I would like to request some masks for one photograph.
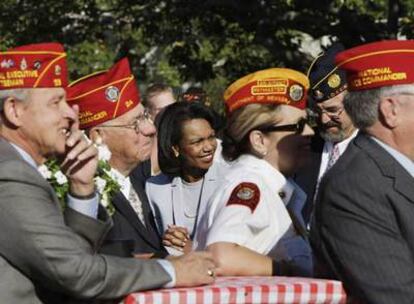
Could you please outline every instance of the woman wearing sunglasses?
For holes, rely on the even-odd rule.
[[[223,156],[233,163],[221,186],[212,200],[201,222],[194,246],[198,249],[207,249],[212,253],[219,266],[218,274],[227,276],[282,275],[310,276],[312,272],[311,254],[301,213],[306,196],[302,190],[288,178],[307,160],[310,146],[310,137],[314,134],[307,122],[305,109],[306,103],[306,92],[309,86],[307,76],[289,69],[274,68],[257,72],[246,76],[233,83],[224,93],[228,117],[228,122],[223,143]]]

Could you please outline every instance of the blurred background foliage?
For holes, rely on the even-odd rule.
[[[365,42],[394,38],[412,38],[414,26],[414,0],[260,0],[256,1],[244,0],[171,0],[165,1],[141,0],[1,0],[0,5],[0,49],[4,50],[17,45],[49,41],[58,41],[64,44],[68,53],[71,80],[95,71],[108,68],[117,60],[125,56],[129,59],[142,92],[152,82],[164,82],[184,91],[189,86],[201,86],[207,91],[215,109],[222,111],[222,92],[231,82],[248,73],[270,67],[290,67],[306,73],[307,67],[314,56],[333,41],[338,40],[349,47]]]

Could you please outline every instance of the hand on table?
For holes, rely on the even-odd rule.
[[[190,253],[170,260],[174,267],[176,275],[176,287],[186,287],[195,286],[213,283],[215,279],[215,274],[216,266],[214,262],[211,254],[206,252],[190,252]]]

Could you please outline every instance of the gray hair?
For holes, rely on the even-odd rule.
[[[12,97],[18,100],[22,101],[26,101],[30,89],[24,89],[14,89],[4,90],[0,90],[0,111],[4,110],[3,109],[4,103],[6,99]]]
[[[389,96],[409,94],[414,96],[414,85],[409,84],[405,85],[400,85],[388,86],[375,89],[348,92],[344,99],[344,106],[354,125],[359,129],[364,130],[374,124],[379,119],[379,105],[381,98]]]

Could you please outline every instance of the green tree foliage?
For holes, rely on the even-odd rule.
[[[0,5],[0,48],[5,49],[12,46],[43,41],[61,41],[68,51],[71,78],[75,79],[86,74],[107,68],[123,56],[128,56],[141,89],[151,82],[162,81],[175,86],[185,85],[202,85],[211,96],[216,109],[221,109],[221,95],[226,86],[241,76],[254,71],[270,67],[289,67],[305,72],[312,57],[302,43],[306,38],[340,40],[348,47],[366,42],[403,36],[409,38],[413,36],[413,23],[414,0],[256,0],[207,0],[203,1],[187,0],[60,0],[1,0]]]

